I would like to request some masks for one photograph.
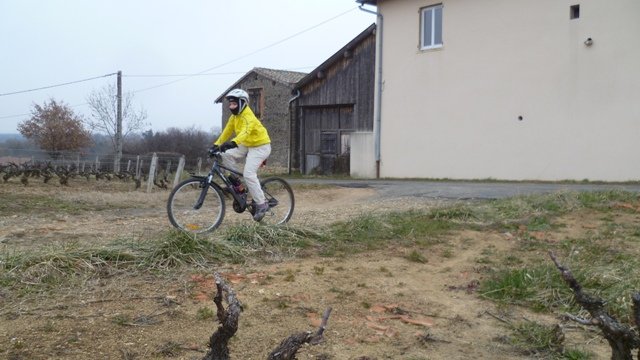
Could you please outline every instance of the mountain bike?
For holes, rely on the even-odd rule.
[[[183,231],[191,233],[204,233],[212,231],[219,227],[224,218],[226,209],[225,200],[228,195],[233,201],[233,210],[238,213],[248,211],[252,216],[255,212],[256,206],[244,184],[242,174],[225,166],[222,162],[221,152],[210,153],[212,165],[207,176],[199,176],[194,174],[174,187],[168,198],[167,207],[168,218],[173,226]],[[266,224],[273,225],[286,223],[292,216],[295,202],[292,188],[284,179],[277,177],[269,177],[260,182],[263,191],[268,203],[269,208],[261,222]],[[216,178],[220,180],[221,184],[215,181]]]

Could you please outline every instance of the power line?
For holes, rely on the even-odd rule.
[[[124,75],[127,77],[183,77],[180,79],[174,80],[166,83],[160,84],[154,86],[133,91],[133,93],[141,92],[168,85],[196,76],[224,75],[233,74],[238,74],[237,72],[231,73],[207,73],[210,71],[215,69],[232,63],[268,49],[307,32],[347,14],[358,8],[356,7],[348,10],[310,27],[271,44],[218,65],[209,68],[193,74],[179,74],[157,75]],[[6,93],[0,93],[0,96],[6,96],[35,91],[64,86],[77,83],[89,81],[110,76],[117,75],[117,73],[111,73],[105,75],[47,86],[25,90]],[[13,115],[0,117],[1,119],[26,115],[22,114],[20,115]]]
[[[180,74],[123,74],[122,77],[128,77],[132,78],[137,77],[137,78],[152,77],[184,77],[207,76],[233,75],[246,74],[246,71],[243,72],[237,71],[233,72],[229,72],[207,73]],[[284,69],[283,70],[293,71],[316,68],[313,66],[303,66],[305,67],[300,67]]]
[[[13,115],[1,116],[0,119],[5,119],[17,117],[21,117],[30,115],[32,114],[26,113],[24,114],[19,114]]]
[[[191,74],[135,74],[131,75],[123,74],[123,77],[189,77],[198,76],[231,75],[244,74],[244,72],[228,72],[224,73],[211,73],[203,74],[199,73]]]
[[[42,87],[31,89],[18,91],[7,93],[0,93],[0,96],[5,96],[23,93],[36,91],[46,89],[63,86],[93,80],[110,76],[117,75],[117,73],[110,73],[112,74],[108,74],[85,79],[68,82],[60,84],[53,85]]]
[[[123,74],[122,77],[184,77],[203,76],[226,75],[231,75],[244,74],[247,72],[224,72],[226,73],[186,74],[149,74],[145,75],[141,74],[127,75]],[[20,91],[23,92],[32,91],[70,84],[77,82],[93,80],[94,79],[114,75],[118,73],[116,73],[88,79],[57,85],[35,89]],[[24,113],[22,114],[16,114],[12,115],[0,116],[0,120],[5,119],[28,116],[32,115],[29,113]],[[313,66],[304,66],[306,67],[301,67],[286,69],[291,71],[307,69],[314,68]],[[71,107],[77,107],[81,106],[88,105],[88,103],[84,103],[70,106]],[[1,95],[8,95],[15,94],[20,92],[13,92],[15,93],[0,94]]]
[[[178,74],[156,75],[122,75],[126,77],[182,77],[175,80],[149,87],[133,91],[132,93],[141,92],[165,86],[197,76],[225,75],[234,74],[243,74],[246,72],[212,73],[208,72],[248,57],[278,45],[286,41],[296,37],[321,26],[327,23],[345,15],[359,8],[354,6],[353,8],[339,14],[310,27],[282,39],[271,44],[258,49],[244,55],[240,56],[218,65],[209,68],[193,74]],[[7,93],[0,93],[0,96],[6,96],[58,87],[93,80],[110,76],[117,75],[117,73],[111,73],[105,75],[79,80],[53,85]],[[18,114],[14,115],[0,116],[0,119],[5,119],[32,115],[27,113],[25,114]],[[87,103],[71,106],[74,107],[86,105]],[[310,67],[301,67],[299,69],[312,68]]]
[[[245,58],[280,44],[284,42],[307,32],[338,18],[347,14],[348,13],[357,9],[357,6],[351,9],[330,18],[317,24],[292,35],[261,48],[223,63],[201,71],[194,74],[187,75],[183,78],[171,81],[146,88],[141,89],[133,91],[133,93],[137,93],[169,85],[177,82],[182,81],[195,76],[202,75],[210,71],[224,66]]]
[[[29,113],[25,113],[23,114],[19,114],[3,116],[0,116],[0,119],[16,118],[17,117],[31,116],[33,114]],[[88,105],[88,103],[81,103],[83,104],[72,105],[68,106],[73,108],[81,106]]]

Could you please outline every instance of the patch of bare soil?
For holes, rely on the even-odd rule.
[[[516,307],[500,307],[478,296],[477,287],[485,270],[479,258],[490,252],[508,252],[515,244],[514,235],[491,231],[481,232],[467,230],[453,234],[429,249],[409,249],[391,245],[386,249],[337,258],[315,257],[289,259],[275,263],[223,264],[211,269],[187,269],[165,273],[104,273],[72,288],[62,284],[52,293],[14,292],[5,288],[0,289],[0,356],[11,359],[200,359],[205,355],[208,338],[217,327],[215,317],[213,271],[223,273],[244,306],[237,333],[230,344],[232,359],[263,359],[287,336],[302,331],[315,331],[325,308],[333,308],[322,345],[302,347],[298,359],[437,359],[530,359],[536,356],[519,352],[509,344],[509,322],[520,322],[526,319],[552,324],[561,322],[552,316],[528,313]],[[95,205],[95,209],[71,215],[42,208],[8,216],[0,214],[0,245],[5,253],[41,249],[54,244],[76,243],[100,245],[123,239],[143,239],[163,235],[169,228],[164,206],[168,192],[116,191],[109,186],[94,183],[80,187],[41,186],[24,188],[16,184],[0,184],[0,194],[47,194],[53,198]],[[443,204],[434,200],[380,198],[373,189],[319,188],[296,191],[296,211],[291,224],[317,227],[372,211],[426,209]],[[596,353],[603,358],[609,357],[608,347],[594,333],[587,339],[584,331],[574,327],[566,330],[567,343]],[[568,219],[559,237],[587,231],[592,219],[584,215]],[[229,213],[223,225],[250,220],[249,215]],[[427,262],[418,263],[407,260],[406,254],[418,250]]]

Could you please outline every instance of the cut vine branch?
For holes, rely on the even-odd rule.
[[[323,341],[323,334],[325,330],[328,319],[332,310],[331,308],[327,308],[323,315],[320,327],[315,334],[308,332],[304,332],[292,335],[281,342],[281,343],[277,348],[272,351],[267,360],[294,360],[297,352],[306,342],[312,345],[318,344]]]
[[[238,330],[238,323],[240,314],[242,310],[242,306],[234,291],[224,280],[221,275],[216,272],[214,276],[217,292],[213,300],[217,309],[217,319],[220,324],[218,328],[211,336],[209,342],[209,351],[202,360],[229,360],[230,351],[228,345],[230,340]],[[305,344],[317,345],[324,340],[323,336],[332,308],[327,308],[324,312],[321,323],[318,329],[315,333],[309,332],[303,332],[296,334],[290,336],[281,342],[279,346],[271,352],[268,358],[270,360],[291,360],[296,359],[296,354],[301,347]],[[227,309],[224,308],[223,301],[228,304]]]
[[[592,318],[591,323],[599,327],[603,335],[608,342],[612,350],[612,360],[633,360],[632,350],[640,348],[640,338],[637,331],[626,325],[620,323],[605,310],[605,301],[585,293],[582,288],[569,269],[559,263],[553,252],[549,252],[550,257],[561,274],[563,279],[572,290],[578,304],[588,311]],[[640,293],[633,294],[634,309],[633,313],[636,327],[640,325]]]
[[[214,301],[217,308],[217,318],[220,325],[216,331],[210,336],[209,345],[210,349],[202,360],[229,360],[229,351],[228,344],[231,338],[236,332],[238,328],[238,322],[242,306],[237,298],[233,289],[228,285],[217,272],[214,275],[217,292]],[[224,293],[226,295],[225,299],[228,305],[228,309],[224,309],[223,302]]]

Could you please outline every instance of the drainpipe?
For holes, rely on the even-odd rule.
[[[290,116],[289,129],[289,134],[288,157],[288,174],[291,175],[292,155],[291,157],[292,151],[293,135],[293,126],[294,120],[297,120],[297,108],[294,115],[291,109],[293,101],[296,101],[301,95],[300,90],[296,90],[296,95],[290,99],[288,103]]]
[[[376,172],[376,178],[380,178],[380,161],[381,157],[380,153],[381,141],[381,111],[382,89],[382,61],[383,27],[383,18],[382,14],[364,8],[364,2],[359,7],[359,9],[365,12],[373,14],[377,16],[376,33],[376,41],[375,76],[376,78],[374,94],[374,133]]]

